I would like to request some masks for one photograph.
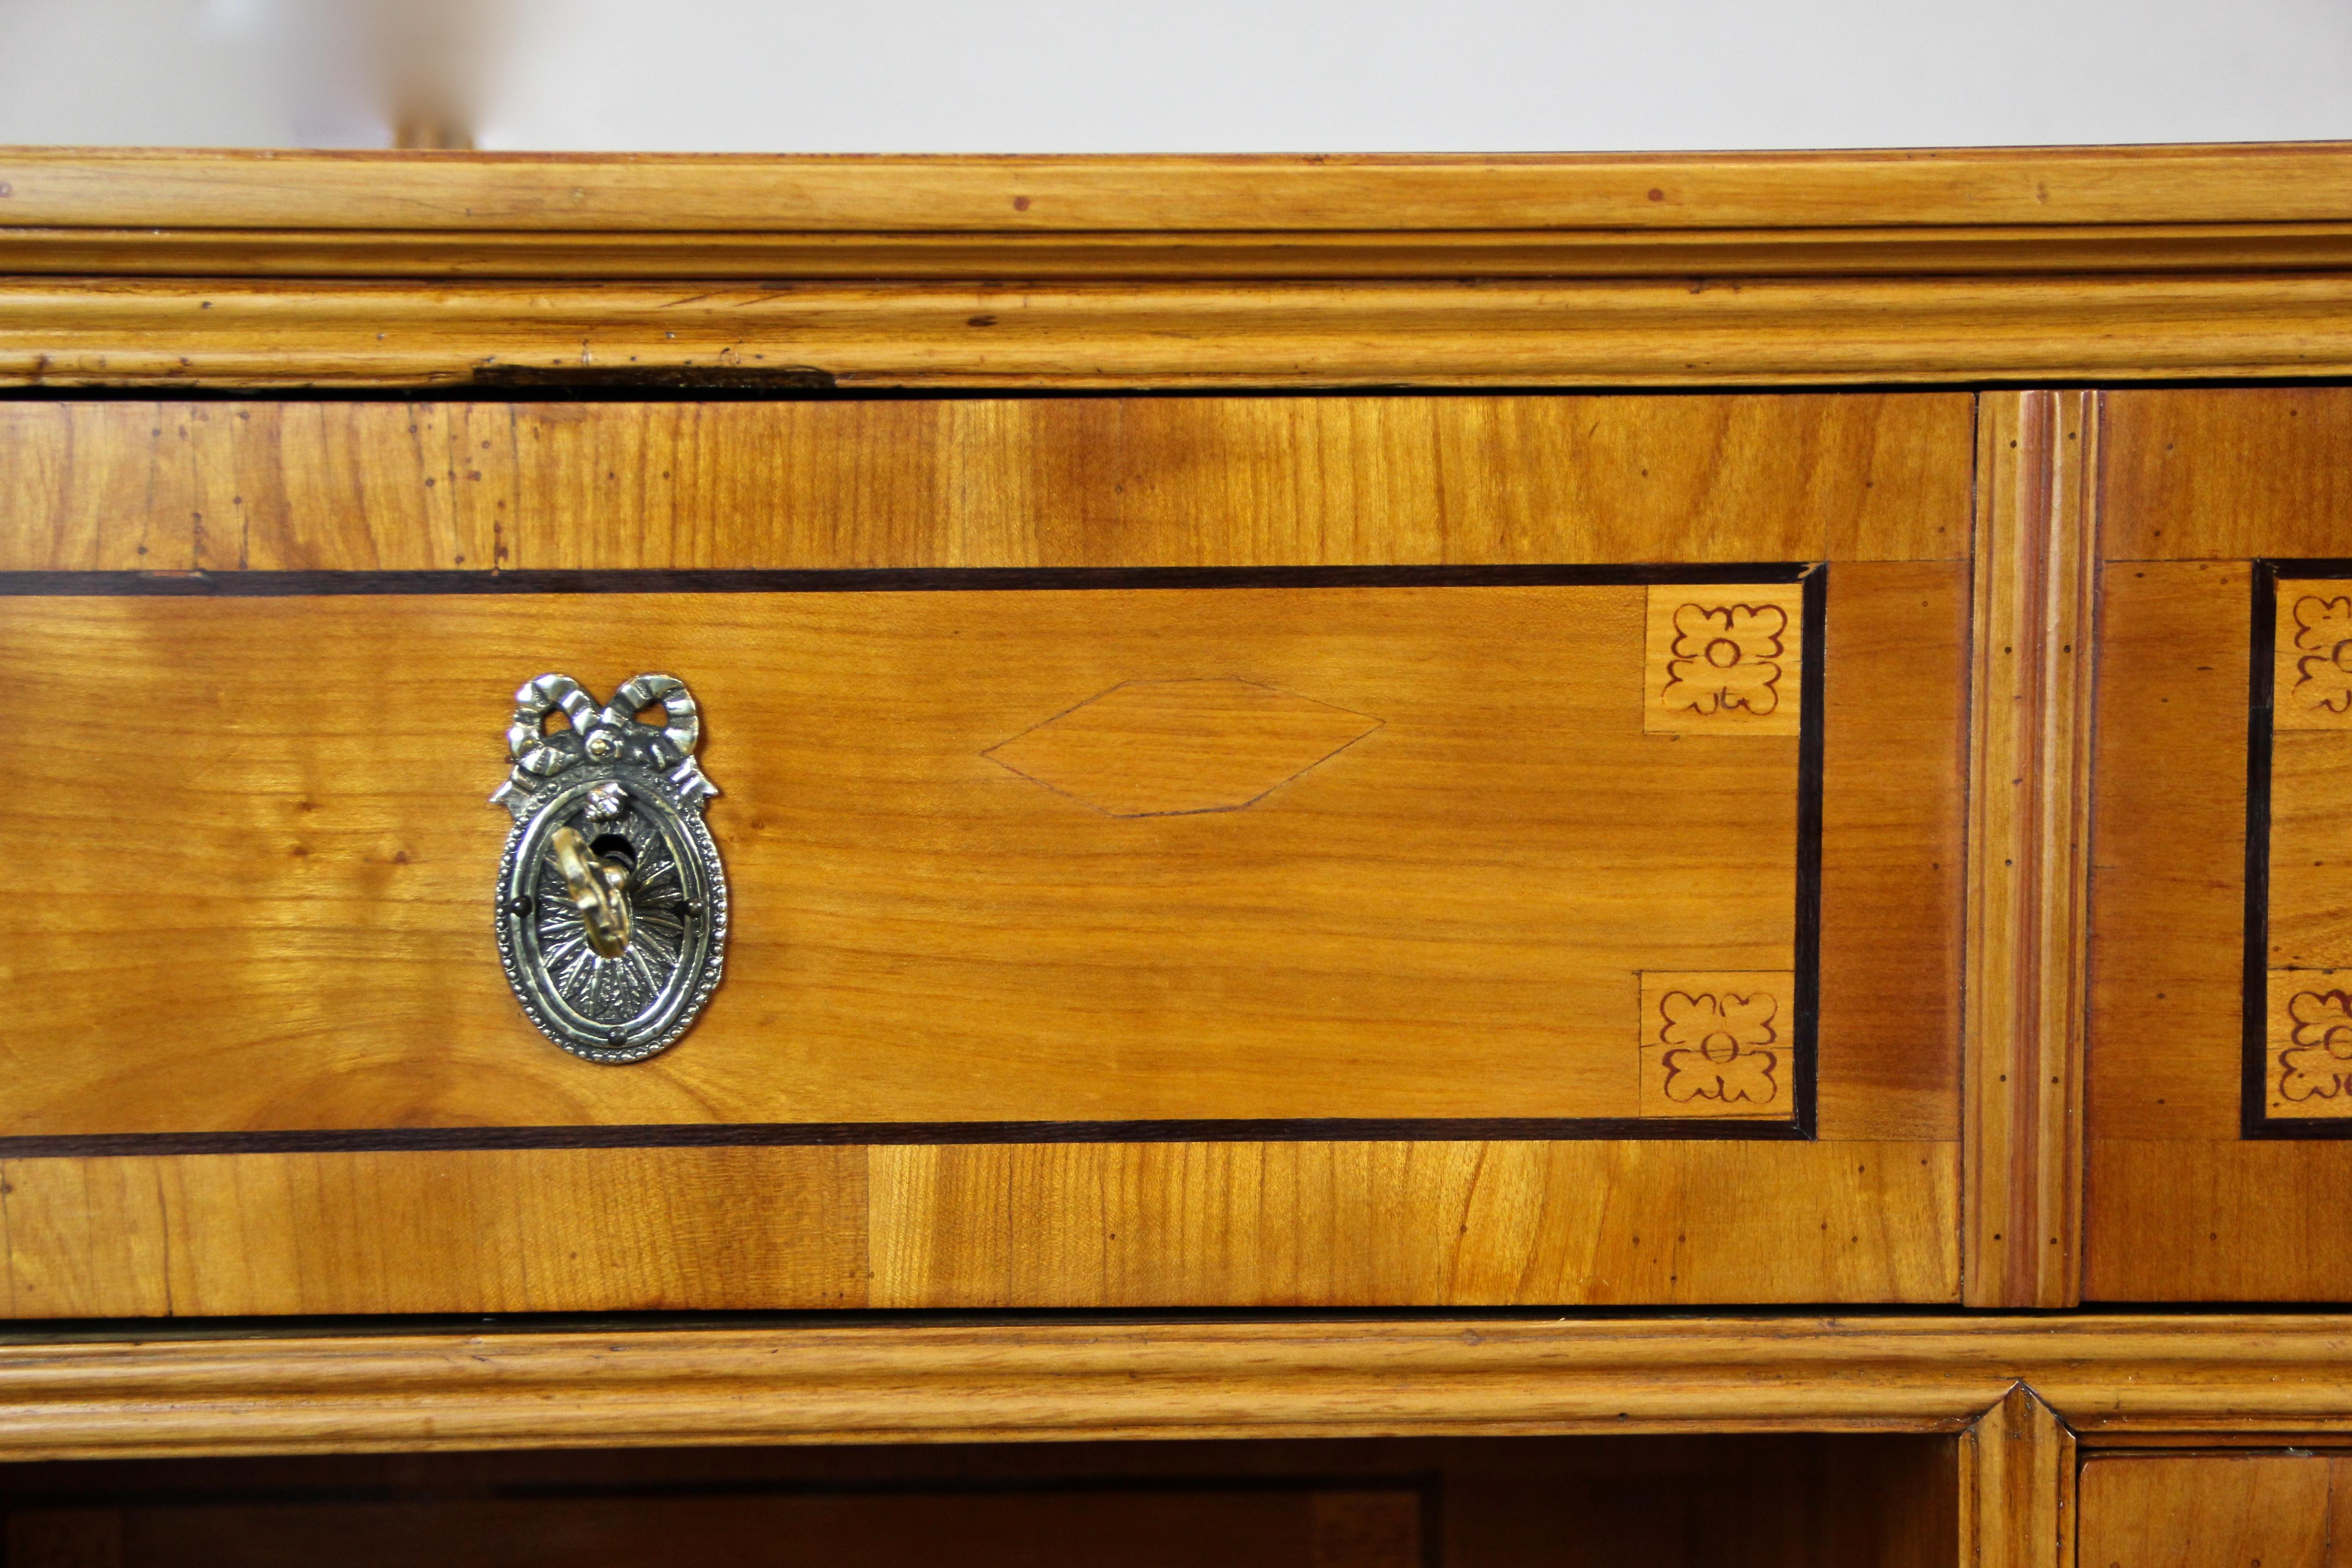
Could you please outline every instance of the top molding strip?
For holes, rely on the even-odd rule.
[[[675,234],[1483,233],[1543,231],[2325,224],[2352,220],[2352,142],[2276,145],[1621,155],[1231,157],[800,157],[0,149],[0,227]]]
[[[0,149],[0,388],[425,391],[499,395],[604,390],[1123,389],[1795,385],[2352,375],[2352,142],[2258,146],[1559,157],[1109,158],[698,157]]]

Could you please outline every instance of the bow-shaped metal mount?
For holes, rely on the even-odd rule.
[[[515,768],[489,800],[508,808],[519,821],[529,813],[530,798],[560,775],[583,763],[634,764],[664,775],[684,805],[697,810],[719,790],[702,773],[693,755],[700,735],[698,706],[684,681],[664,674],[641,674],[624,683],[602,707],[578,682],[567,675],[549,673],[524,684],[516,693],[516,707],[506,738]],[[638,714],[657,705],[666,722],[656,725],[640,722]],[[546,720],[558,712],[570,727],[548,731]]]

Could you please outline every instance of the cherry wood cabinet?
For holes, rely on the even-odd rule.
[[[11,1562],[177,1563],[364,1551],[705,1556],[780,1540],[845,1553],[1138,1561],[2100,1564],[2331,1562],[2348,1433],[2340,994],[2352,547],[2338,464],[2352,422],[2352,150],[2315,146],[1515,159],[800,160],[0,152],[0,664],[22,716],[0,825],[17,912],[0,947],[0,1450]],[[599,961],[650,841],[580,841],[564,879],[504,905],[512,768],[605,737],[700,778],[723,881],[646,912],[724,921],[724,975],[683,1033],[624,1066],[559,1050],[503,971],[558,885]]]

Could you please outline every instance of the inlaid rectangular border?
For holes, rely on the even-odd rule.
[[[2352,580],[2352,559],[2258,559],[2250,562],[2252,585],[2245,852],[2245,907],[2242,1013],[2242,1041],[2241,1138],[2296,1141],[2352,1138],[2352,1118],[2273,1117],[2268,1111],[2270,996],[2268,954],[2277,599],[2280,581]]]
[[[0,1158],[593,1148],[1243,1142],[1811,1140],[1816,1136],[1816,1069],[1821,957],[1821,886],[1828,563],[1677,563],[1588,565],[1144,568],[971,568],[840,570],[439,570],[249,572],[0,571],[0,597],[142,595],[283,597],[374,594],[796,592],[1608,586],[1800,582],[1802,591],[1790,1117],[1783,1121],[1716,1117],[1200,1119],[1091,1122],[772,1123],[366,1129],[0,1136]]]

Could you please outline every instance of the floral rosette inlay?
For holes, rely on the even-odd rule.
[[[1777,1096],[1780,1036],[1775,1027],[1779,1001],[1769,993],[1692,995],[1676,989],[1660,998],[1662,1062],[1665,1074],[1663,1093],[1676,1103],[1702,1101],[1763,1105]]]
[[[2299,991],[2287,1003],[2288,1040],[2278,1052],[2279,1094],[2287,1101],[2333,1100],[2347,1092],[2352,1075],[2352,996],[2338,988],[2321,992]]]
[[[1661,700],[1665,706],[1708,716],[1738,709],[1762,717],[1780,706],[1787,612],[1772,604],[1731,604],[1711,607],[1685,602],[1674,611],[1672,656]]]
[[[2352,710],[2352,598],[2305,596],[2294,604],[2294,678],[2290,692],[2298,706],[2340,716]]]

